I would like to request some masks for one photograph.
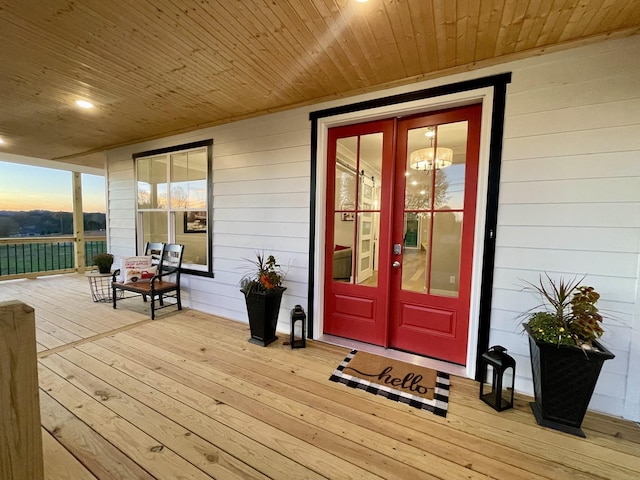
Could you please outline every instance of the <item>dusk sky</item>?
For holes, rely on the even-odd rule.
[[[72,173],[68,171],[4,162],[0,162],[0,210],[25,211],[37,209],[55,211],[72,211]],[[105,188],[105,179],[101,176],[82,174],[83,209],[86,213],[106,211]]]

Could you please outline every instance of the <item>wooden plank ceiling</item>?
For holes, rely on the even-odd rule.
[[[371,0],[363,4],[352,0],[110,0],[50,0],[37,2],[0,0],[0,136],[4,141],[0,151],[42,158],[82,162],[81,155],[147,139],[376,89],[431,78],[613,36],[631,35],[640,32],[640,9],[636,0]],[[97,104],[93,110],[79,110],[72,102],[84,98]]]

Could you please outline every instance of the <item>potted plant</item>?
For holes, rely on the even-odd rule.
[[[264,253],[256,253],[256,260],[247,260],[252,266],[252,270],[241,279],[240,288],[245,297],[251,333],[250,343],[266,346],[278,339],[275,333],[283,293],[287,289],[282,284],[285,274],[273,255],[265,257]]]
[[[100,273],[110,273],[112,265],[114,261],[114,255],[107,253],[101,253],[93,256],[93,264],[97,266]]]
[[[530,404],[538,424],[585,438],[584,432],[580,428],[604,361],[615,357],[612,353],[596,340],[604,334],[601,324],[603,319],[595,305],[600,296],[593,287],[580,285],[585,277],[555,281],[545,274],[536,285],[529,283],[526,288],[541,296],[543,303],[524,313],[527,318],[524,328],[528,335],[535,397],[535,401]]]

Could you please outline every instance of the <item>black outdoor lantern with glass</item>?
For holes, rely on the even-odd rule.
[[[513,407],[514,401],[515,367],[515,360],[507,354],[504,347],[498,345],[492,347],[481,356],[481,366],[483,377],[480,386],[480,391],[479,398],[496,410],[501,411]],[[511,382],[508,382],[508,376],[511,376]],[[505,385],[505,375],[507,375],[507,381]],[[485,392],[485,386],[490,390]],[[487,378],[490,382],[488,385]]]
[[[300,305],[296,305],[291,312],[291,319],[290,344],[292,349],[297,348],[304,348],[306,345],[306,315],[303,309]]]

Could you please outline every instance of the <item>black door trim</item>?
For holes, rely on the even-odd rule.
[[[309,117],[311,124],[310,202],[309,259],[308,302],[307,307],[308,337],[312,337],[314,322],[315,256],[317,167],[317,144],[318,120],[322,118],[398,104],[489,87],[494,87],[489,154],[489,171],[484,239],[484,253],[481,277],[476,373],[476,380],[480,380],[481,374],[479,364],[481,354],[488,350],[495,252],[498,205],[503,140],[507,85],[511,82],[512,72],[499,74],[376,99],[310,112]]]

